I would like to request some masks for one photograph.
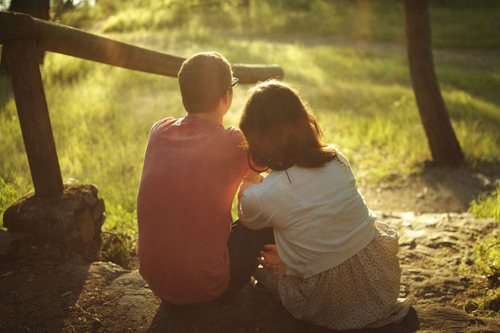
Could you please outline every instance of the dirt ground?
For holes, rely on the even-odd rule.
[[[112,264],[95,264],[66,255],[53,248],[35,250],[33,255],[12,261],[0,260],[0,332],[126,332],[145,331],[144,327],[140,326],[141,317],[133,322],[121,312],[116,312],[116,304],[123,302],[123,292],[110,292],[110,283],[125,272],[130,272],[138,266],[133,258],[125,268]],[[372,210],[381,211],[388,216],[395,212],[411,212],[416,216],[425,213],[435,213],[466,212],[469,202],[479,194],[492,189],[494,181],[500,178],[500,171],[498,167],[476,171],[467,169],[454,171],[429,170],[424,174],[396,180],[374,186],[359,187]],[[470,295],[465,291],[452,300],[440,298],[431,299],[435,306],[441,301],[461,310]],[[418,256],[409,256],[401,262],[417,270],[424,276],[429,267],[425,261],[420,262]],[[467,283],[471,291],[486,287],[479,282]],[[154,306],[158,309],[158,299],[147,298]],[[468,244],[461,245],[472,249],[475,239],[470,239]],[[77,260],[80,264],[68,266],[67,262]],[[138,306],[136,302],[125,306]],[[6,232],[2,231],[2,236],[7,237]]]
[[[442,169],[429,167],[421,174],[401,177],[397,176],[390,181],[376,185],[358,186],[368,205],[373,210],[392,212],[410,211],[418,213],[466,212],[471,201],[475,199],[480,195],[493,189],[495,181],[500,179],[500,166],[490,166],[475,170],[467,168],[455,170]]]

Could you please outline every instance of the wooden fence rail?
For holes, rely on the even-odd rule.
[[[167,76],[176,77],[184,58],[139,47],[82,31],[77,29],[37,19],[25,14],[0,11],[0,43],[4,44],[4,54],[10,75],[20,123],[36,196],[46,197],[63,194],[63,183],[54,140],[44,91],[36,53],[37,49],[59,53],[128,69]],[[233,64],[234,76],[239,78],[241,83],[254,83],[272,78],[282,78],[285,74],[279,65],[257,65]]]
[[[0,12],[0,43],[23,38],[35,38],[39,49],[63,54],[133,70],[168,76],[176,77],[181,65],[185,58],[180,57],[139,47],[82,31],[78,29],[33,18],[25,14],[6,12]],[[254,83],[276,77],[284,77],[283,68],[277,65],[259,65],[233,64],[234,75],[240,79],[240,83]]]

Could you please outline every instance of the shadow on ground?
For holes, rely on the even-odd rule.
[[[201,306],[175,306],[162,302],[147,332],[240,332],[274,332],[278,333],[299,332],[333,332],[330,330],[295,320],[282,306],[278,300],[264,290],[257,288],[245,287],[235,298],[223,303],[214,303]],[[420,328],[419,318],[415,309],[411,308],[410,312],[403,321],[398,324],[376,329],[341,331],[352,333],[415,332]]]

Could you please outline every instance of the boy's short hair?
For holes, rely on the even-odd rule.
[[[221,55],[215,52],[203,52],[186,59],[182,65],[178,74],[180,89],[184,106],[187,112],[196,113],[210,112],[216,108],[220,100],[231,86],[232,74],[231,64]]]

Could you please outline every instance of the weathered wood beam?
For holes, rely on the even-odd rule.
[[[4,43],[10,40],[25,38],[35,38],[37,35],[37,27],[34,21],[31,16],[24,14],[8,12],[4,11],[0,11],[0,43]]]
[[[184,59],[179,57],[142,48],[85,32],[74,28],[34,19],[38,29],[38,37],[37,42],[39,48],[48,51],[64,54],[110,65],[144,72],[175,77]]]
[[[29,38],[7,41],[3,47],[9,71],[20,124],[31,173],[36,196],[45,197],[62,194],[64,190],[49,114],[39,67],[36,44],[33,38]]]
[[[167,76],[176,77],[184,58],[143,48],[85,32],[81,30],[29,17],[28,15],[16,13],[0,12],[0,43],[12,39],[30,37],[36,37],[38,49],[59,53],[128,69]],[[283,78],[284,74],[283,69],[277,65],[259,65],[233,64],[234,75],[240,79],[240,83],[254,83],[272,78]],[[14,31],[19,29],[19,35]]]

